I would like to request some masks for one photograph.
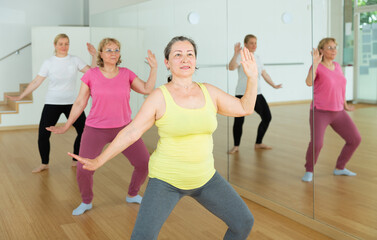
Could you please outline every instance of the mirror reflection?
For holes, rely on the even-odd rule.
[[[228,7],[228,25],[237,28],[229,28],[228,39],[229,70],[237,69],[237,57],[234,53],[240,46],[250,48],[259,61],[259,75],[257,105],[255,109],[255,114],[244,118],[229,119],[229,178],[231,183],[265,198],[313,218],[313,183],[303,184],[301,180],[305,156],[310,130],[308,123],[309,106],[312,95],[311,88],[306,86],[304,80],[311,63],[310,51],[311,47],[311,9],[310,2],[298,1],[258,3],[258,10],[251,14],[247,13],[248,9],[253,8],[253,4],[249,1],[238,1],[233,6],[233,1]],[[242,77],[239,70],[229,72],[229,92],[237,96],[242,88]],[[271,12],[274,12],[269,19],[261,24],[254,24],[250,27],[249,23],[257,23]],[[248,6],[242,10],[237,9],[237,4]]]
[[[346,134],[356,134],[343,140],[338,134],[339,130],[328,128],[325,133],[323,140],[324,144],[314,170],[315,188],[315,218],[361,239],[377,239],[377,223],[375,203],[377,202],[376,194],[377,186],[375,179],[377,173],[376,162],[376,149],[374,145],[375,140],[377,107],[377,19],[377,2],[361,0],[356,1],[350,0],[334,1],[344,6],[341,12],[343,19],[343,23],[336,19],[340,15],[333,11],[329,21],[333,25],[344,25],[343,31],[338,33],[334,30],[332,36],[336,37],[339,46],[336,50],[328,49],[323,51],[331,51],[338,56],[334,60],[342,65],[342,69],[347,81],[345,92],[345,98],[350,106],[354,107],[353,111],[348,111],[346,116],[342,119],[341,129],[346,128]],[[347,160],[349,161],[345,167],[353,172],[355,176],[336,176],[333,170],[336,159],[341,160],[342,155],[349,155]],[[356,128],[362,138],[360,144],[353,153],[347,150],[360,140],[354,129]],[[354,123],[355,127],[347,127],[344,119],[349,119]],[[315,138],[321,138],[318,133]],[[320,116],[314,116],[315,120]]]
[[[345,0],[327,1],[305,1],[299,0],[258,2],[246,0],[218,1],[210,0],[202,1],[196,0],[189,3],[183,1],[161,0],[149,1],[108,12],[91,16],[91,27],[108,29],[106,34],[112,34],[117,27],[135,30],[133,37],[127,34],[121,37],[126,45],[135,43],[135,57],[144,56],[147,49],[153,49],[161,67],[163,58],[162,50],[165,44],[172,36],[186,35],[194,39],[199,44],[198,69],[194,79],[199,82],[208,82],[233,95],[237,95],[238,71],[228,71],[227,66],[234,55],[236,42],[243,48],[245,35],[251,34],[257,37],[257,46],[255,54],[260,56],[263,68],[275,85],[283,84],[281,89],[275,89],[261,77],[260,85],[261,91],[269,107],[271,120],[261,142],[273,149],[255,149],[259,126],[262,120],[258,113],[244,118],[238,151],[228,154],[235,144],[233,136],[234,118],[218,117],[218,128],[214,134],[214,154],[216,169],[234,185],[268,200],[363,239],[374,239],[377,235],[376,231],[375,182],[376,170],[375,163],[374,133],[377,127],[374,120],[377,114],[376,57],[377,35],[375,23],[365,24],[359,19],[370,19],[361,17],[362,13],[358,19],[358,31],[354,31],[352,5],[356,2]],[[308,145],[310,141],[310,105],[312,98],[312,89],[304,82],[312,65],[311,52],[324,37],[334,37],[338,45],[335,61],[339,63],[347,82],[345,96],[346,101],[355,101],[355,110],[347,113],[360,133],[362,141],[346,167],[358,174],[353,177],[342,177],[334,176],[334,165],[345,141],[336,133],[328,127],[323,139],[324,144],[315,167],[312,182],[303,182]],[[154,149],[158,138],[156,129],[151,129],[144,137],[145,142],[149,148]],[[140,61],[129,58],[126,65],[134,64],[133,69],[147,74],[148,67]],[[168,73],[164,68],[159,68],[156,86],[164,84]],[[133,112],[136,113],[144,100],[142,96],[133,98]],[[187,20],[191,12],[196,12],[200,17],[193,25]],[[366,16],[372,16],[375,10],[369,3]],[[93,39],[102,38],[104,33],[97,33],[93,30]],[[339,6],[345,5],[344,12]],[[344,19],[344,23],[337,20]]]
[[[283,3],[279,1],[268,2],[259,2],[257,7],[254,2],[245,0],[229,1],[194,1],[188,5],[181,1],[160,0],[162,1],[151,1],[92,16],[91,21],[93,45],[105,34],[123,40],[125,48],[135,45],[134,49],[127,49],[125,64],[139,72],[146,67],[138,61],[136,55],[143,56],[148,48],[155,52],[159,66],[163,66],[162,49],[171,37],[180,34],[189,36],[197,42],[199,51],[195,81],[209,83],[233,95],[237,95],[236,91],[238,79],[237,71],[228,71],[227,66],[234,55],[234,44],[240,42],[236,49],[244,47],[244,37],[249,34],[256,36],[251,38],[250,49],[262,59],[260,88],[266,101],[261,109],[268,113],[263,115],[262,132],[266,132],[257,143],[272,147],[272,149],[255,149],[258,127],[261,121],[258,113],[246,118],[243,125],[242,143],[236,153],[229,155],[228,151],[233,145],[232,128],[235,119],[218,116],[218,128],[214,134],[214,156],[216,169],[233,184],[287,207],[311,217],[313,216],[313,183],[301,184],[303,161],[309,136],[308,114],[311,97],[311,89],[306,86],[303,79],[311,63],[310,51],[311,47],[311,15],[310,2],[293,0]],[[155,128],[143,135],[146,146],[154,148],[158,138]],[[166,83],[167,72],[165,68],[159,68],[156,86]],[[197,12],[200,17],[197,24],[192,24],[186,19],[191,12]],[[133,113],[136,113],[144,99],[135,99]],[[260,22],[267,14],[272,17],[261,24],[249,24]],[[211,29],[212,40],[208,39],[208,29]],[[259,9],[250,15],[249,9]],[[268,124],[270,118],[268,110],[273,120]],[[283,16],[289,16],[289,21]],[[127,33],[132,30],[133,34]]]
[[[314,165],[317,161],[321,150],[324,144],[323,140],[326,129],[329,126],[345,140],[345,144],[337,160],[333,174],[337,176],[356,176],[356,174],[346,168],[346,165],[361,142],[361,136],[355,124],[345,111],[354,111],[354,106],[348,104],[345,97],[346,79],[339,64],[335,61],[338,45],[335,38],[323,38],[319,43],[317,48],[313,49],[313,64],[309,71],[306,81],[307,86],[313,86],[313,102],[311,105],[310,121],[311,135],[311,140],[309,144],[306,156],[306,165],[305,163],[306,172],[302,180],[305,182],[311,182],[313,178]]]
[[[270,76],[266,71],[260,56],[255,54],[257,47],[257,36],[250,34],[245,36],[243,43],[245,48],[254,54],[255,59],[258,66],[258,82],[257,97],[254,110],[260,117],[261,121],[258,126],[257,135],[254,147],[257,150],[269,150],[273,148],[267,145],[262,142],[271,120],[271,114],[270,109],[261,91],[261,87],[260,86],[262,77],[272,88],[278,89],[282,87],[282,84],[275,84],[272,80]],[[243,71],[243,68],[241,64],[241,58],[240,53],[242,49],[241,44],[239,42],[234,45],[234,54],[228,65],[228,69],[231,71],[237,70],[238,78],[236,90],[236,98],[242,98],[247,86],[247,78]],[[235,117],[233,127],[233,134],[234,146],[229,150],[228,154],[233,154],[239,151],[239,147],[242,135],[242,129],[245,117]]]

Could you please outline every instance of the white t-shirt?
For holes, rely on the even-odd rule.
[[[38,75],[49,78],[49,84],[47,93],[45,99],[45,104],[53,104],[58,105],[73,104],[76,98],[76,88],[77,72],[82,69],[87,65],[84,61],[77,57],[72,55],[68,55],[62,58],[53,56],[48,59],[44,61]]]
[[[244,72],[243,69],[242,65],[240,64],[241,60],[241,58],[240,53],[237,58],[237,64],[239,64],[238,69],[238,81],[236,89],[236,95],[244,95],[244,94],[246,90],[247,81],[247,77]],[[261,74],[264,69],[264,67],[263,63],[258,55],[254,55],[257,64],[258,72],[258,79],[257,94],[261,94],[261,89],[260,85],[261,81]]]

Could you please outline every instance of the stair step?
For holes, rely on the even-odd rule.
[[[8,92],[4,93],[4,100],[2,101],[0,101],[0,118],[1,116],[1,114],[11,114],[18,113],[19,109],[19,104],[24,103],[31,103],[33,102],[33,98],[32,93],[31,93],[23,98],[22,100],[18,101],[12,101],[5,97],[5,95],[12,96],[18,96],[27,88],[28,84],[20,84],[19,91],[20,92]],[[1,118],[0,119],[0,124],[1,122]]]
[[[12,96],[16,96],[20,95],[20,92],[6,92],[5,95]]]
[[[22,100],[16,101],[18,103],[28,103],[33,101],[33,99],[32,94],[28,94],[30,95],[25,96]],[[19,96],[20,94],[20,92],[7,92],[6,95],[11,96]],[[4,98],[4,101],[2,102],[0,102],[0,104],[3,103],[12,102],[9,100]]]
[[[16,109],[12,108],[11,106],[2,104],[1,106],[0,104],[0,113],[13,113],[17,112]]]

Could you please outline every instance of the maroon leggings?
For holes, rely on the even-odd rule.
[[[131,196],[136,196],[148,173],[148,164],[150,155],[146,147],[141,138],[122,152],[134,167],[134,169],[129,187],[128,194]],[[104,129],[91,127],[86,125],[81,139],[80,156],[86,158],[90,158],[92,159],[98,156],[102,151],[105,145],[111,142],[124,127]],[[92,202],[93,196],[93,177],[94,171],[85,170],[80,162],[77,163],[77,180],[83,203],[88,204]]]
[[[305,167],[307,172],[313,172],[314,165],[317,161],[320,151],[323,146],[323,142],[325,131],[329,124],[337,134],[338,133],[346,142],[337,160],[336,167],[338,169],[344,169],[347,163],[362,140],[359,132],[355,125],[349,116],[344,110],[340,111],[326,111],[322,110],[314,109],[314,149],[315,147],[314,156],[314,163],[313,160],[313,110],[310,111],[310,124],[311,140],[308,147],[306,155],[306,162]]]

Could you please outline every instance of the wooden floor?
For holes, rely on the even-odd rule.
[[[31,170],[40,163],[37,147],[37,129],[31,130],[5,131],[0,132],[0,240],[28,239],[49,240],[87,240],[106,240],[129,239],[137,214],[139,206],[135,204],[126,204],[125,198],[132,169],[127,160],[120,155],[96,172],[94,179],[94,208],[81,216],[72,216],[71,212],[81,201],[75,177],[75,169],[70,167],[70,159],[65,153],[72,150],[72,145],[75,135],[74,130],[70,130],[64,135],[53,135],[51,140],[52,145],[50,169],[39,174],[32,174]],[[208,240],[221,239],[226,230],[226,225],[190,198],[184,198],[177,206],[164,225],[159,236],[159,240],[198,240]],[[251,234],[248,239],[261,240],[270,240],[274,239],[283,240],[324,240],[329,238],[250,201],[245,200],[255,217],[255,224]],[[226,174],[228,170],[221,168],[228,165],[220,159],[216,163],[220,173]],[[154,136],[149,136],[147,142],[149,148],[153,147]],[[222,146],[216,146],[216,150],[220,147],[223,153],[226,149]],[[279,159],[283,163],[285,159]],[[231,171],[235,171],[234,166]]]
[[[232,131],[233,119],[219,117],[219,127],[215,141],[215,153],[218,169],[226,168],[226,163],[229,156],[229,181],[235,185],[292,209],[307,216],[346,232],[361,239],[377,239],[377,105],[356,105],[357,109],[349,114],[357,126],[362,137],[362,142],[346,167],[357,173],[357,177],[334,176],[332,172],[335,166],[336,160],[344,144],[343,140],[329,127],[326,132],[324,144],[314,171],[314,181],[310,183],[301,182],[301,178],[305,172],[304,164],[306,151],[309,141],[309,104],[298,104],[285,106],[271,106],[272,120],[269,129],[264,139],[264,143],[273,147],[273,150],[255,150],[254,146],[257,128],[261,118],[256,114],[246,118],[239,152],[228,156],[226,152],[228,143],[233,147]]]
[[[260,121],[260,117],[256,114],[246,117],[239,152],[235,154],[229,155],[229,180],[231,183],[274,201],[310,217],[313,217],[313,183],[302,183],[301,178],[305,172],[304,168],[306,151],[309,141],[309,136],[310,130],[308,122],[309,110],[308,104],[299,104],[288,106],[277,106],[271,107],[272,117],[272,121],[266,134],[263,142],[268,145],[274,148],[271,150],[255,150],[254,147],[256,137],[257,127]],[[229,131],[229,145],[233,147],[232,128]],[[233,126],[233,118],[228,125]]]
[[[314,176],[315,180],[314,194],[315,198],[315,209],[314,214],[316,219],[346,231],[363,239],[373,240],[377,239],[377,120],[377,105],[372,105],[359,108],[350,114],[357,126],[362,138],[361,144],[356,151],[347,165],[347,168],[357,173],[357,177],[337,177],[332,175],[332,171],[335,165],[336,160],[345,142],[332,130],[328,129],[326,133],[324,147],[319,157]]]

